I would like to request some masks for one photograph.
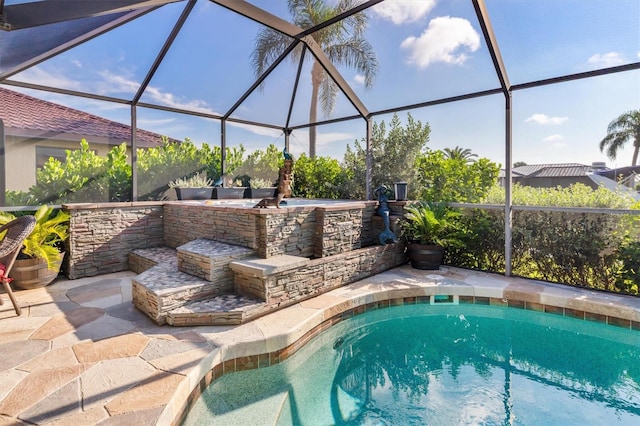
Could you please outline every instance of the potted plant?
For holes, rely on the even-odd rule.
[[[211,199],[213,194],[213,184],[212,180],[207,178],[206,175],[198,173],[188,178],[181,178],[173,181],[168,184],[169,188],[173,188],[176,193],[177,200],[202,200]]]
[[[259,199],[271,197],[275,197],[277,188],[271,181],[265,179],[257,178],[252,178],[250,181],[249,198],[255,199]]]
[[[36,221],[35,227],[31,234],[25,239],[23,248],[19,254],[9,275],[17,287],[24,289],[43,287],[53,282],[58,275],[65,254],[61,245],[69,238],[69,224],[70,214],[47,206],[41,206],[34,214]],[[4,211],[0,216],[0,225],[7,223],[17,217],[10,213]]]
[[[242,182],[239,180],[232,181],[232,180],[223,179],[223,182],[226,182],[227,186],[218,186],[214,188],[213,197],[215,199],[240,199],[244,198],[245,192],[248,188],[244,186],[242,186]]]
[[[407,240],[407,253],[412,266],[418,269],[439,269],[444,255],[444,250],[449,247],[463,247],[462,232],[460,228],[458,219],[461,213],[448,207],[446,203],[418,202],[405,207],[405,220],[402,225],[402,232]]]

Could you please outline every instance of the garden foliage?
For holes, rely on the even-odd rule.
[[[456,150],[440,151],[426,149],[430,128],[408,115],[405,127],[395,114],[388,128],[384,122],[373,125],[373,185],[385,184],[390,187],[396,181],[409,181],[410,197],[432,201],[495,204],[497,209],[464,208],[458,219],[464,247],[447,250],[445,263],[462,267],[497,272],[505,271],[504,240],[504,189],[496,184],[499,166],[485,158],[474,159],[475,155],[449,155]],[[640,286],[640,216],[607,213],[522,210],[513,211],[512,252],[512,271],[515,275],[591,288],[638,294]],[[83,139],[78,150],[68,150],[64,163],[51,157],[37,173],[37,184],[25,192],[7,191],[6,205],[31,205],[132,200],[132,174],[127,146],[123,144],[113,147],[106,156],[98,156]],[[181,143],[164,142],[158,147],[138,150],[138,200],[161,200],[170,182],[199,174],[215,181],[220,177],[221,149],[204,144],[197,146],[188,139]],[[365,149],[356,141],[354,150],[348,148],[342,163],[330,157],[311,158],[303,154],[294,163],[293,196],[312,198],[365,198]],[[568,188],[536,188],[513,185],[512,200],[514,205],[616,209],[640,208],[627,196],[601,188],[594,190],[582,184],[575,184]],[[274,145],[249,153],[241,146],[226,149],[227,178],[247,180],[242,182],[247,187],[251,180],[274,183],[283,160],[281,149]]]
[[[372,127],[372,139],[371,143],[372,159],[372,189],[384,184],[389,188],[393,188],[393,183],[403,181],[408,183],[409,198],[414,198],[418,192],[414,165],[418,157],[425,152],[430,132],[430,127],[419,120],[414,120],[411,114],[407,114],[407,121],[404,127],[395,113],[389,124],[388,131],[386,122],[374,123]],[[356,140],[353,149],[348,145],[344,156],[343,167],[353,172],[353,177],[346,184],[345,192],[351,195],[349,198],[366,199],[365,189],[366,177],[366,148],[365,141],[360,142]]]
[[[485,158],[472,161],[458,157],[449,157],[442,151],[430,151],[416,159],[416,169],[419,186],[420,198],[428,200],[471,203],[478,202],[486,196],[489,190],[496,183],[499,171],[499,165]]]
[[[311,158],[303,154],[294,162],[294,176],[293,193],[296,197],[309,198],[320,198],[331,199],[350,198],[346,191],[347,183],[351,180],[353,173],[347,169],[343,169],[338,161],[329,157],[319,157]]]
[[[515,210],[513,214],[512,241],[512,271],[514,275],[590,288],[634,294],[638,294],[640,277],[637,273],[640,267],[640,217],[636,215],[604,214],[599,212]],[[465,249],[450,250],[445,260],[448,264],[469,268],[503,273],[505,268],[504,249],[504,210],[465,209],[465,213],[461,218],[462,226],[465,230]],[[639,209],[640,205],[632,203],[630,199],[602,188],[594,190],[579,183],[568,188],[537,188],[513,186],[513,205],[533,204],[546,206]],[[503,202],[494,189],[484,202]]]

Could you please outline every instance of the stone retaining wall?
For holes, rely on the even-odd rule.
[[[314,253],[314,244],[317,220],[317,209],[310,207],[297,207],[295,208],[263,210],[257,217],[258,243],[255,248],[258,256],[262,258],[268,258],[280,255],[290,255],[304,257],[312,257]]]
[[[164,221],[163,225],[165,246],[174,248],[200,238],[208,239],[255,249],[257,244],[256,217],[259,210],[207,206],[202,204],[191,204],[175,202],[164,203]]]
[[[316,236],[314,243],[314,256],[318,258],[325,257],[358,249],[362,247],[361,243],[363,215],[363,209],[359,209],[339,210],[333,209],[317,208]]]
[[[404,243],[396,243],[365,248],[309,261],[307,266],[292,269],[263,277],[258,277],[234,268],[235,274],[234,284],[237,292],[261,297],[269,304],[275,306],[284,306],[321,293],[376,274],[403,264],[407,262]]]
[[[147,248],[165,245],[174,248],[199,238],[204,238],[254,249],[259,257],[266,258],[285,254],[310,258],[331,256],[375,244],[379,233],[374,224],[376,201],[368,201],[325,207],[290,207],[279,209],[258,209],[212,206],[179,202],[146,202],[90,204],[67,204],[62,207],[71,214],[70,237],[65,246],[66,253],[63,271],[71,279],[115,272],[128,269],[127,260],[128,253],[139,248]]]
[[[62,209],[70,214],[70,236],[65,245],[66,254],[63,269],[69,279],[73,279],[128,270],[128,253],[135,249],[159,246],[163,244],[162,217],[162,204],[157,202],[130,202],[128,203],[79,204],[65,204]]]

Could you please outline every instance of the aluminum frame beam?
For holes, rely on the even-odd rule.
[[[505,225],[504,229],[505,243],[505,276],[511,276],[512,268],[512,144],[512,91],[506,68],[499,49],[497,40],[494,33],[488,11],[484,0],[472,0],[473,5],[498,78],[505,98],[505,208]]]
[[[143,8],[159,7],[165,4],[185,0],[93,0],[89,1],[83,0],[41,0],[39,1],[9,5],[3,5],[0,21],[0,29],[8,31],[34,27],[83,18],[131,11]]]
[[[157,9],[157,7],[150,7],[135,10],[125,14],[80,36],[74,38],[55,47],[24,61],[19,65],[0,74],[0,81],[4,80],[12,76],[38,64],[83,43],[107,32],[119,26],[129,22],[150,12]]]
[[[319,63],[336,84],[358,112],[361,117],[365,118],[369,117],[370,113],[366,107],[351,88],[321,48],[308,33],[312,33],[316,31],[316,27],[305,30],[278,17],[245,1],[225,0],[209,0],[215,3],[270,28],[300,41],[304,43],[314,56]],[[376,1],[370,1],[368,7],[378,2]],[[261,76],[262,81],[266,76],[267,72]],[[258,88],[256,84],[253,84],[252,89]],[[271,66],[268,72],[272,71]],[[245,100],[248,95],[245,93]],[[237,108],[237,104],[233,107]]]

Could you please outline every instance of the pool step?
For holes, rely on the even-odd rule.
[[[231,291],[233,286],[233,272],[229,266],[230,262],[241,260],[254,256],[254,251],[248,248],[206,239],[200,238],[185,244],[177,248],[177,256],[178,270],[211,282],[220,282],[220,280],[228,281]]]
[[[204,299],[222,294],[229,289],[227,284],[221,286],[191,275],[175,270],[168,269],[163,266],[155,266],[138,275],[132,279],[132,297],[134,305],[159,324],[165,324],[167,313],[190,302]]]
[[[168,247],[160,246],[162,247],[157,247],[142,249],[136,249],[128,254],[128,264],[129,270],[139,274],[155,266],[160,266],[169,269],[177,269],[178,260],[177,262],[176,250]]]
[[[260,316],[268,311],[267,303],[252,297],[230,294],[225,294],[204,300],[192,302],[186,304],[167,313],[166,320],[168,324],[176,326],[213,325],[234,325],[241,324],[258,316]]]
[[[197,239],[175,249],[163,247],[136,250],[129,254],[130,269],[139,273],[132,281],[132,293],[134,305],[159,324],[169,323],[175,325],[216,324],[226,324],[239,323],[258,307],[253,307],[259,300],[252,298],[241,298],[233,294],[234,286],[233,272],[229,266],[229,262],[242,260],[254,255],[253,250],[247,248],[205,239]],[[173,315],[168,314],[176,309]],[[239,301],[235,305],[232,300]]]

